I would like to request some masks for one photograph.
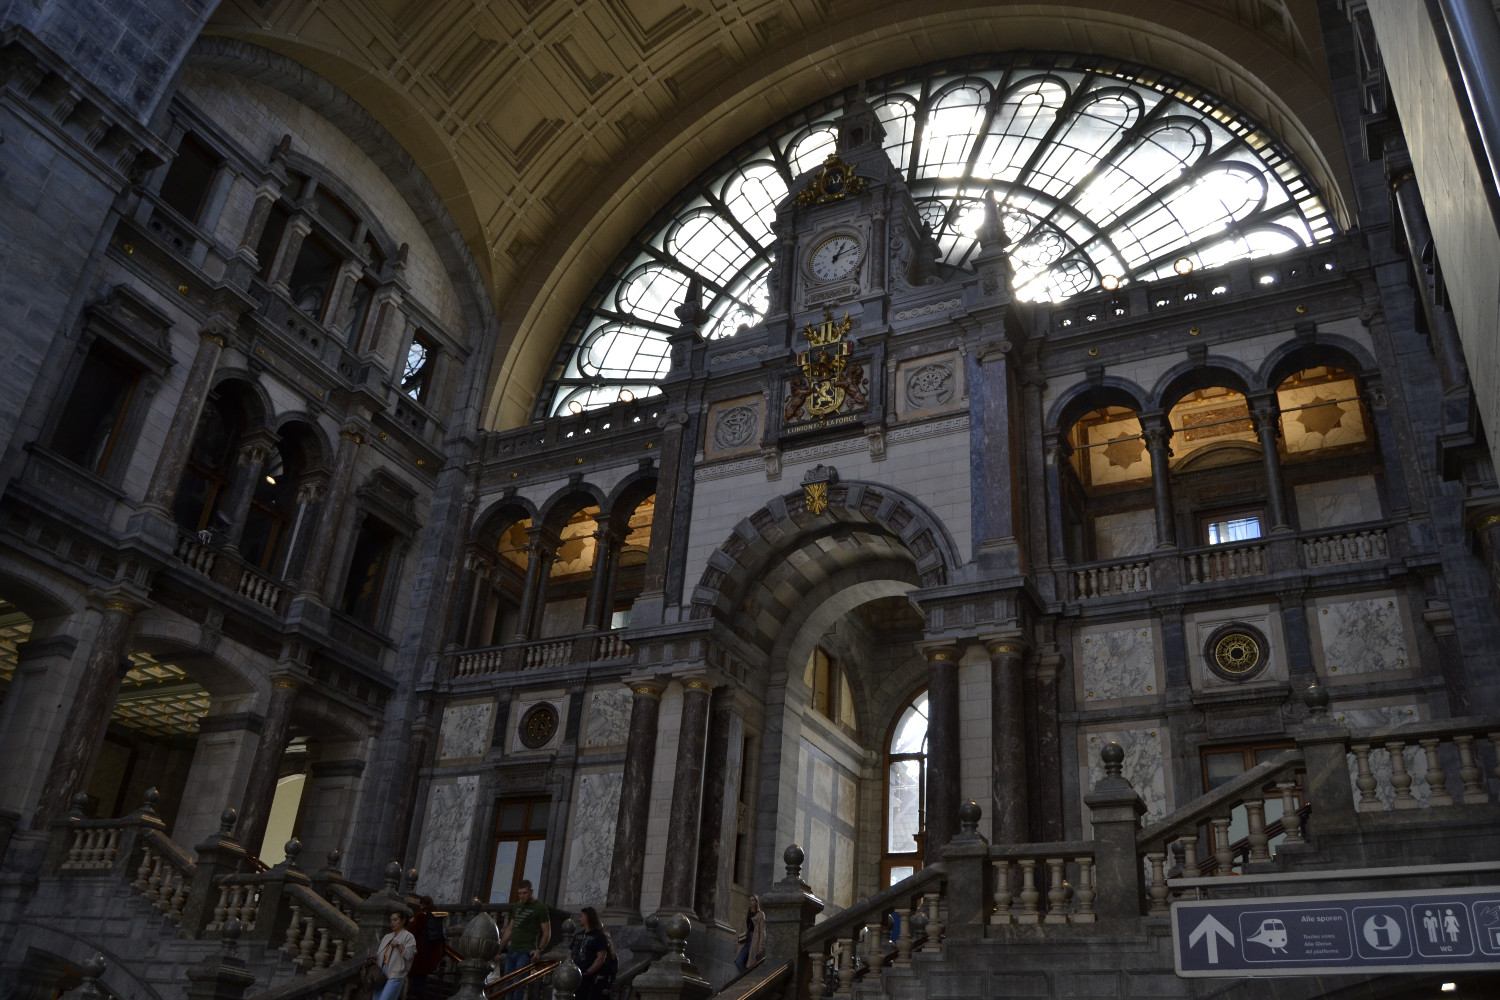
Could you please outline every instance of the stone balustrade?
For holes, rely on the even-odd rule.
[[[164,915],[175,924],[180,924],[193,878],[195,865],[185,852],[164,835],[152,830],[144,839],[140,865],[131,886],[147,898],[156,912]]]
[[[359,937],[359,927],[355,921],[338,910],[329,902],[304,886],[290,886],[286,891],[291,913],[282,950],[298,968],[304,971],[319,971],[342,963],[349,957]]]
[[[1074,568],[1071,572],[1073,584],[1073,599],[1082,600],[1109,596],[1149,592],[1152,588],[1150,561],[1142,560],[1133,561],[1105,563]]]
[[[451,676],[456,679],[481,677],[504,673],[548,670],[573,665],[628,662],[634,658],[634,649],[619,632],[589,633],[527,641],[456,652],[451,658]]]
[[[1302,540],[1302,552],[1305,566],[1310,570],[1365,561],[1389,558],[1386,528],[1371,528],[1362,530],[1314,536]]]
[[[281,613],[284,609],[285,590],[278,583],[248,567],[242,569],[237,587],[237,593],[275,613]]]
[[[1484,805],[1493,801],[1483,766],[1485,742],[1489,744],[1491,756],[1500,745],[1500,720],[1488,719],[1460,720],[1388,728],[1350,737],[1347,748],[1357,794],[1356,810],[1366,813],[1460,805]],[[1496,764],[1493,774],[1500,781],[1500,763]]]
[[[991,846],[990,851],[994,873],[994,900],[989,922],[997,925],[1078,924],[1095,923],[1098,917],[1094,907],[1097,891],[1094,873],[1095,859],[1092,842],[1068,844]]]
[[[218,553],[215,549],[199,540],[195,535],[184,533],[179,538],[174,554],[189,568],[205,576],[211,575],[217,562]]]
[[[1219,545],[1183,553],[1183,583],[1188,585],[1258,577],[1266,574],[1269,567],[1266,547],[1263,543],[1239,546]]]
[[[243,932],[255,931],[260,900],[262,879],[260,873],[253,874],[226,876],[218,882],[218,900],[212,912],[212,918],[204,929],[208,931],[221,931],[229,920],[239,920]]]

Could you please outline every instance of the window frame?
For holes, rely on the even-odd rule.
[[[926,851],[926,828],[928,777],[928,734],[924,734],[923,749],[920,753],[894,753],[891,749],[899,727],[908,710],[913,709],[918,701],[928,697],[928,689],[924,685],[903,702],[887,728],[883,756],[880,838],[881,888],[891,886],[891,871],[897,867],[911,867],[914,874],[922,870]],[[891,833],[890,826],[891,787],[890,780],[892,766],[901,760],[919,760],[918,775],[918,831],[914,838],[915,846],[912,852],[893,852],[889,850]]]
[[[519,882],[525,878],[526,863],[531,844],[541,841],[544,865],[549,849],[557,849],[557,845],[549,845],[551,797],[543,795],[496,798],[493,819],[490,825],[490,848],[483,884],[488,903],[496,903],[493,891],[499,851],[502,842],[516,841],[518,849],[512,872],[510,889],[501,903],[512,903]],[[520,805],[524,807],[523,824],[520,832],[509,835],[500,828],[507,805]],[[534,894],[538,899],[543,895],[544,867],[534,883]],[[538,828],[531,824],[537,809],[542,810],[543,825]]]
[[[1195,537],[1200,545],[1216,548],[1252,544],[1264,541],[1267,533],[1268,510],[1266,504],[1258,503],[1197,512],[1195,516]],[[1260,529],[1259,534],[1253,538],[1215,542],[1209,541],[1209,530],[1212,524],[1245,519],[1254,516]]]

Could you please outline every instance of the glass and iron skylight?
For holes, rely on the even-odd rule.
[[[1334,235],[1334,223],[1310,180],[1280,142],[1241,113],[1195,87],[1155,71],[1093,58],[1011,53],[904,73],[866,84],[866,97],[886,127],[885,151],[901,172],[940,251],[940,268],[971,270],[987,190],[998,200],[1020,299],[1055,302],[1085,293],[1305,247]],[[775,210],[802,175],[819,166],[834,147],[834,123],[843,110],[838,96],[770,128],[698,179],[631,242],[579,315],[555,366],[539,416],[588,409],[656,392],[668,365],[667,334],[679,325],[674,312],[694,275],[701,280],[709,318],[703,334],[715,340],[759,323],[767,308]]]

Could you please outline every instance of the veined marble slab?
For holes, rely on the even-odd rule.
[[[1405,628],[1401,609],[1394,598],[1376,597],[1323,603],[1319,602],[1317,619],[1325,666],[1332,677],[1393,671],[1406,669],[1407,652]]]
[[[1157,689],[1156,657],[1152,625],[1137,625],[1113,630],[1085,631],[1077,641],[1079,676],[1082,689],[1079,693],[1085,702],[1098,702],[1129,698],[1153,697]]]
[[[569,864],[564,897],[570,909],[587,905],[602,906],[607,893],[623,774],[617,771],[585,773],[580,777],[576,791],[572,819],[572,834],[569,846]]]
[[[1117,559],[1147,553],[1153,550],[1156,544],[1155,512],[1152,507],[1137,510],[1099,516],[1094,521],[1097,558],[1101,560]]]
[[[595,689],[591,694],[586,722],[584,746],[590,749],[621,747],[627,744],[632,706],[632,693],[624,687],[612,688]]]
[[[1104,746],[1113,741],[1118,742],[1125,753],[1122,773],[1142,799],[1147,809],[1143,822],[1148,824],[1164,817],[1168,808],[1164,745],[1165,729],[1158,727],[1136,729],[1123,729],[1089,733],[1086,738],[1087,768],[1085,794],[1104,777],[1104,769],[1100,754]],[[1086,817],[1088,812],[1086,806],[1083,811]]]
[[[473,759],[483,757],[489,747],[494,706],[492,700],[481,703],[451,704],[445,707],[442,718],[439,761],[445,761]]]
[[[430,789],[428,807],[418,864],[422,892],[440,901],[463,900],[463,881],[478,790],[479,776],[467,775],[452,779],[434,782]]]

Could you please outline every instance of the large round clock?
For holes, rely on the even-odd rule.
[[[810,259],[810,269],[814,277],[824,281],[841,279],[854,274],[862,261],[863,249],[860,243],[854,236],[840,235],[829,238],[816,247]]]

